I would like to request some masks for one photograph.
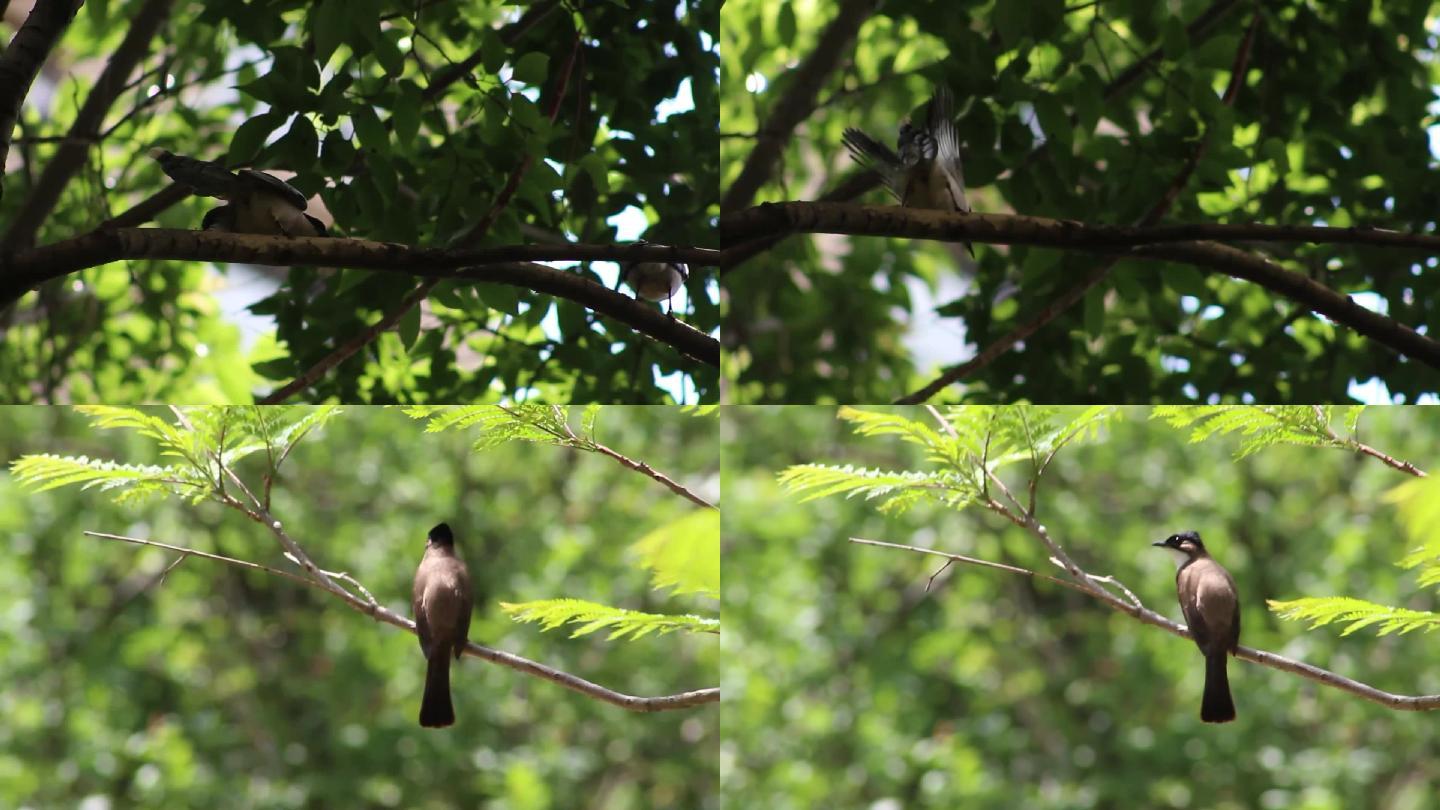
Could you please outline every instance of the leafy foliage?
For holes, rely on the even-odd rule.
[[[1406,534],[1416,546],[1398,562],[1403,569],[1419,569],[1418,584],[1422,586],[1440,585],[1440,481],[1432,476],[1400,484],[1386,495],[1387,500],[1395,504]]]
[[[582,439],[574,434],[567,423],[568,409],[557,406],[541,405],[519,405],[515,406],[474,406],[458,407],[436,406],[418,406],[406,408],[405,412],[414,418],[427,420],[426,432],[435,433],[451,430],[468,430],[474,428],[480,434],[475,444],[475,450],[483,450],[513,441],[535,442],[560,446],[576,446]],[[594,420],[599,411],[598,405],[584,408],[582,435],[587,437],[592,433]]]
[[[76,100],[92,99],[111,111],[80,175],[68,183],[37,239],[45,245],[84,234],[170,185],[145,150],[157,146],[185,155],[272,170],[323,205],[310,207],[340,236],[432,246],[455,245],[486,221],[478,244],[605,243],[642,236],[655,243],[712,246],[717,184],[716,110],[718,0],[638,0],[628,3],[422,3],[370,0],[269,4],[224,0],[175,5],[138,71],[110,88],[95,88],[92,72],[65,66],[104,60],[143,3],[90,2],[56,48],[59,104],[27,104],[0,203],[0,223],[10,223],[74,121]],[[395,308],[419,284],[417,277],[358,269],[263,271],[171,261],[137,261],[91,268],[31,295],[0,326],[0,385],[13,401],[244,403],[298,376]],[[606,401],[716,401],[716,373],[629,328],[548,294],[501,285],[447,280],[389,331],[304,391],[305,400],[357,402]],[[718,286],[706,268],[692,268],[683,318],[705,333],[718,328]],[[195,229],[214,200],[192,198],[152,216],[162,227]],[[601,283],[614,283],[614,265],[581,261],[565,269]]]
[[[727,188],[777,121],[794,112],[786,94],[818,82],[755,202],[815,199],[849,182],[857,170],[840,143],[843,129],[854,126],[892,144],[900,120],[915,115],[938,84],[956,95],[969,200],[977,212],[1022,214],[1099,224],[1133,225],[1174,192],[1165,222],[1361,226],[1428,234],[1440,200],[1425,168],[1435,161],[1428,135],[1440,74],[1428,43],[1434,4],[1419,3],[1378,14],[1363,1],[1248,3],[1194,0],[1172,3],[936,3],[929,0],[888,0],[867,17],[828,74],[801,76],[834,43],[820,38],[836,18],[833,4],[776,7],[764,0],[728,0],[722,29],[721,170]],[[1109,258],[1050,246],[975,245],[975,261],[943,244],[873,236],[799,236],[781,241],[726,273],[726,373],[736,402],[891,402],[1012,331]],[[941,396],[967,402],[1345,402],[1369,381],[1376,397],[1411,402],[1440,390],[1435,369],[1402,360],[1359,335],[1255,285],[1181,264],[1127,259],[1064,314]],[[1432,335],[1440,321],[1440,280],[1413,249],[1344,244],[1268,243],[1242,246]],[[1256,14],[1258,25],[1233,105],[1221,101]],[[853,201],[891,204],[878,188]]]
[[[1310,621],[1312,628],[1335,623],[1347,623],[1342,636],[1376,625],[1381,636],[1394,632],[1406,633],[1419,629],[1430,631],[1440,627],[1440,613],[1395,607],[1350,597],[1307,597],[1293,600],[1270,600],[1269,605],[1281,618]],[[1395,505],[1404,533],[1416,546],[1398,562],[1399,567],[1408,570],[1419,569],[1417,581],[1422,588],[1440,584],[1440,523],[1437,519],[1437,505],[1440,501],[1440,486],[1434,478],[1417,478],[1396,487],[1386,494],[1385,500]]]
[[[721,522],[719,510],[698,510],[687,514],[642,536],[632,547],[641,566],[652,572],[652,585],[656,590],[671,588],[675,595],[699,594],[716,600],[720,599],[721,554],[720,550]]]
[[[228,467],[250,455],[264,451],[267,462],[266,478],[272,481],[297,444],[340,412],[335,406],[309,407],[203,407],[178,410],[175,423],[139,409],[107,406],[77,406],[75,411],[90,416],[92,427],[125,430],[151,440],[161,456],[180,458],[183,463],[165,466],[135,465],[86,457],[64,457],[44,453],[22,456],[10,464],[13,476],[37,492],[78,484],[83,490],[95,487],[112,493],[118,502],[137,503],[166,493],[197,502],[209,498],[225,501],[225,485],[217,463],[221,461]]]
[[[780,483],[791,493],[803,494],[802,502],[840,494],[881,500],[880,509],[886,513],[899,513],[925,500],[934,500],[956,509],[985,501],[989,476],[1004,467],[1028,460],[1036,482],[1056,453],[1072,441],[1095,436],[1100,427],[1117,413],[1112,407],[1091,407],[1064,421],[1061,409],[1026,405],[951,407],[946,413],[942,430],[934,428],[900,410],[878,412],[843,406],[838,417],[852,424],[857,435],[868,437],[895,436],[922,448],[926,462],[942,466],[934,472],[877,470],[846,465],[801,464],[788,467],[778,475]]]
[[[1281,444],[1316,447],[1349,448],[1353,445],[1335,434],[1330,428],[1334,406],[1161,406],[1152,409],[1152,418],[1163,419],[1175,428],[1193,427],[1189,440],[1198,443],[1218,435],[1240,433],[1247,437],[1239,446],[1237,457],[1242,458],[1269,447]],[[1363,408],[1356,406],[1345,409],[1347,428],[1354,430]]]
[[[169,493],[194,495],[208,491],[209,481],[189,467],[171,466],[133,465],[85,457],[64,457],[41,453],[16,459],[11,465],[11,473],[38,492],[79,484],[83,490],[98,487],[101,491],[120,490],[115,495],[117,502],[139,503],[151,497]]]

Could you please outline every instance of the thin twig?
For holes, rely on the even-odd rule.
[[[849,542],[879,547],[890,548],[943,557],[949,561],[947,565],[959,562],[1008,572],[1045,580],[1070,589],[1090,593],[1086,588],[1072,581],[1062,579],[1021,567],[915,546],[899,544],[882,541],[851,537]],[[943,568],[932,575],[931,580],[945,569]]]
[[[656,470],[645,463],[632,460],[602,444],[592,442],[594,450],[615,460],[619,463],[629,468],[646,475],[659,482],[674,492],[701,507],[712,509],[717,509],[715,505],[697,495],[684,486]]]

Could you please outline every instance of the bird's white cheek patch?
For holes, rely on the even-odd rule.
[[[1185,564],[1189,558],[1185,553],[1177,549],[1169,547],[1164,548],[1173,555],[1173,559],[1176,565],[1177,570]]]

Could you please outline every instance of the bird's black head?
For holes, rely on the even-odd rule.
[[[1191,557],[1205,553],[1205,548],[1198,532],[1190,530],[1168,536],[1165,540],[1152,543],[1153,546],[1169,548]]]
[[[447,523],[441,523],[431,529],[428,535],[429,542],[435,545],[449,547],[454,545],[454,538],[450,528]]]

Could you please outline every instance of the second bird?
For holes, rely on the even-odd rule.
[[[877,172],[892,195],[905,207],[967,213],[971,210],[966,198],[961,161],[959,136],[955,126],[953,97],[947,88],[938,86],[929,102],[925,123],[919,127],[906,120],[900,125],[897,142],[899,155],[858,129],[848,128],[843,132],[843,141],[857,162]],[[964,244],[973,257],[974,252],[969,243]]]
[[[1235,582],[1227,570],[1211,558],[1197,532],[1186,531],[1152,544],[1173,551],[1179,567],[1176,578],[1177,592],[1182,612],[1194,640],[1206,659],[1205,679],[1201,710],[1201,720],[1210,724],[1234,721],[1236,714],[1228,682],[1227,657],[1237,649],[1240,630],[1239,600]]]

